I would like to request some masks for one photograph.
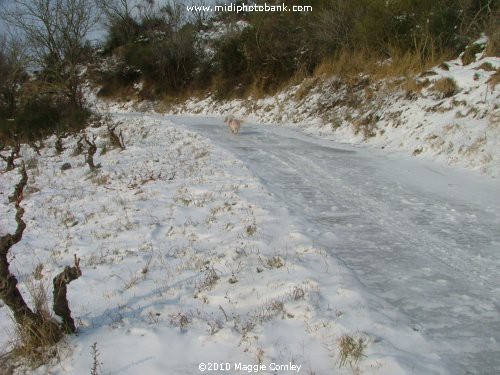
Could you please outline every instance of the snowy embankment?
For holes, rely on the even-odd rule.
[[[72,263],[74,253],[81,259],[82,277],[69,286],[70,307],[78,326],[79,335],[69,337],[51,363],[36,370],[35,374],[86,374],[92,369],[91,346],[96,343],[100,374],[198,374],[200,363],[223,363],[231,369],[228,373],[239,373],[234,364],[267,366],[261,373],[274,374],[272,364],[301,366],[299,371],[281,371],[280,374],[300,373],[305,374],[348,373],[357,368],[364,373],[396,374],[405,373],[444,373],[435,354],[431,354],[420,334],[401,322],[400,317],[381,303],[377,312],[366,308],[367,294],[350,271],[305,236],[286,210],[281,207],[242,163],[196,134],[175,128],[169,121],[136,116],[120,119],[126,150],[110,150],[105,128],[88,128],[87,134],[95,134],[98,148],[107,152],[95,156],[101,168],[92,173],[84,162],[84,155],[75,155],[77,137],[64,139],[65,152],[56,155],[53,138],[48,140],[39,157],[27,147],[21,153],[27,165],[29,179],[23,202],[27,226],[22,241],[12,249],[11,269],[18,276],[23,294],[28,297],[27,285],[31,284],[49,287],[52,279],[64,266]],[[20,175],[15,171],[0,174],[0,221],[2,232],[14,229],[14,209],[7,199]],[[344,358],[344,368],[338,368],[342,361],[340,339],[346,335],[366,346],[358,363],[350,355]],[[9,350],[13,325],[6,307],[0,307],[0,348]],[[69,162],[73,168],[62,171],[61,165]]]
[[[196,98],[168,111],[178,113],[222,116],[231,112],[251,122],[279,124],[298,127],[307,132],[337,141],[354,144],[365,144],[390,151],[403,151],[417,157],[423,157],[452,165],[474,169],[492,177],[500,177],[500,85],[497,85],[500,66],[500,57],[485,57],[478,53],[476,62],[464,65],[460,58],[448,62],[430,70],[412,80],[405,79],[388,81],[373,80],[366,76],[359,76],[357,80],[347,83],[336,78],[311,78],[274,96],[256,100],[250,99],[219,102],[211,96],[202,100]],[[446,79],[452,79],[457,86],[446,93],[440,91]]]

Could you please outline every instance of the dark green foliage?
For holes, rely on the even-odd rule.
[[[21,107],[15,121],[19,133],[25,135],[29,138],[44,135],[42,134],[47,134],[49,129],[55,129],[61,118],[58,108],[48,97],[36,97],[31,99]]]
[[[463,64],[463,65],[467,65],[476,61],[476,54],[480,53],[481,52],[485,49],[485,46],[478,44],[473,44],[468,46],[467,46],[461,59]]]
[[[189,23],[178,30],[168,23],[166,19],[158,17],[145,17],[139,22],[134,21],[133,26],[129,29],[123,25],[115,24],[116,30],[130,30],[125,36],[124,32],[112,31],[108,38],[107,47],[121,58],[121,63],[111,71],[103,72],[100,77],[103,87],[100,94],[105,96],[112,95],[115,90],[119,91],[131,86],[140,77],[145,83],[142,95],[148,98],[163,94],[176,94],[190,86],[192,82],[198,58],[194,46],[194,29]]]
[[[197,51],[196,23],[180,25],[161,12],[135,19],[123,19],[114,23],[109,31],[107,46],[109,51],[123,60],[116,69],[102,74],[103,95],[123,94],[123,89],[132,87],[133,83],[141,81],[143,85],[141,95],[149,99],[165,94],[169,96],[183,95],[202,90],[209,90],[218,97],[244,96],[253,93],[263,94],[273,92],[291,79],[309,75],[325,61],[341,54],[361,52],[375,59],[383,59],[395,55],[413,55],[424,60],[450,53],[457,54],[483,31],[492,25],[499,8],[497,2],[490,0],[291,0],[284,3],[290,8],[295,5],[312,6],[313,12],[218,12],[213,20],[230,25],[241,19],[248,24],[244,29],[236,27],[210,45],[214,53],[207,56],[201,51]],[[257,0],[255,4],[282,5],[282,1]],[[204,24],[202,30],[209,30],[211,25]]]
[[[220,40],[216,45],[216,50],[213,62],[213,72],[209,72],[213,75],[213,89],[216,95],[222,98],[233,95],[242,94],[241,90],[251,83],[251,77],[248,68],[247,58],[244,51],[243,37],[241,33],[230,34]]]
[[[124,45],[134,40],[139,34],[139,26],[135,20],[129,16],[124,19],[119,19],[113,20],[111,24],[108,29],[107,40],[106,38],[105,49],[108,52],[114,51],[113,50],[118,47]]]
[[[245,51],[249,69],[254,81],[264,92],[273,91],[281,84],[292,77],[294,73],[302,69],[310,70],[312,63],[310,59],[309,35],[306,26],[307,17],[299,13],[276,15],[272,13],[264,13],[251,20],[251,27],[247,28],[243,34],[243,47]]]
[[[5,119],[10,118],[14,115],[16,108],[21,87],[28,78],[26,71],[26,67],[21,56],[20,48],[15,46],[15,44],[13,49],[11,44],[9,47],[6,42],[0,41],[0,117]]]
[[[99,79],[101,86],[100,90],[98,91],[98,95],[104,97],[111,97],[125,87],[129,87],[141,77],[141,72],[137,70],[131,68],[122,63],[113,69],[102,72],[99,73]]]
[[[70,103],[56,100],[50,96],[37,95],[29,99],[18,108],[18,112],[13,120],[0,119],[0,138],[6,143],[11,143],[17,138],[24,142],[30,142],[55,133],[65,131],[71,132],[80,130],[85,126],[91,114],[90,110],[76,106],[71,107]]]

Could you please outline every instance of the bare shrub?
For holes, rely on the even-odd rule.
[[[375,132],[376,128],[376,123],[378,120],[378,116],[373,114],[369,114],[359,119],[355,119],[352,124],[353,124],[355,134],[362,133],[364,140],[373,137],[377,134]]]
[[[500,56],[500,30],[498,26],[498,15],[499,11],[497,9],[496,17],[492,17],[490,24],[487,28],[488,42],[485,52],[486,56]]]
[[[208,290],[210,289],[216,284],[220,277],[219,276],[213,267],[206,265],[204,271],[204,276],[202,280],[197,286],[198,293],[202,291]]]
[[[220,331],[224,326],[224,325],[223,321],[219,320],[212,320],[207,322],[208,326],[208,327],[207,331],[209,335],[213,335]]]
[[[282,315],[280,316],[285,317],[286,312],[285,310],[285,306],[283,301],[278,299],[274,299],[266,302],[261,308],[257,311],[256,316],[261,322],[266,322],[271,320],[277,316]]]
[[[181,329],[182,332],[186,331],[188,327],[191,322],[191,320],[188,316],[184,314],[179,312],[179,313],[170,315],[170,324]]]
[[[100,361],[100,353],[97,347],[97,342],[94,342],[91,347],[92,363],[90,374],[91,375],[99,375],[102,363]]]
[[[269,268],[280,268],[284,266],[285,264],[285,262],[282,257],[278,256],[273,256],[273,257],[266,260],[265,265]]]
[[[130,271],[130,274],[128,280],[122,280],[124,283],[124,290],[127,290],[133,287],[138,284],[141,280],[141,275],[140,277],[137,273]]]
[[[295,286],[292,292],[292,296],[293,300],[300,300],[304,298],[305,296],[305,292],[303,288],[301,287]]]
[[[43,277],[42,270],[43,272],[43,267],[44,267],[42,263],[38,263],[33,272],[33,278],[36,280],[41,280]]]
[[[248,236],[252,236],[256,233],[257,229],[255,224],[253,224],[246,227],[246,232]]]
[[[40,279],[28,278],[26,283],[27,289],[32,301],[33,307],[34,305],[35,312],[43,316],[47,319],[51,319],[51,315],[49,307],[48,290],[48,286]]]

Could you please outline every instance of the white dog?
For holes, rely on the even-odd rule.
[[[238,135],[239,133],[242,121],[238,119],[237,119],[232,115],[230,115],[225,117],[224,121],[228,126],[232,134],[234,134]]]

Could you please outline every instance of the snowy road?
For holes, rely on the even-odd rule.
[[[231,136],[220,119],[171,116],[170,120],[211,139],[215,144],[229,150],[246,164],[274,196],[295,216],[303,219],[304,226],[317,245],[325,248],[351,269],[368,291],[385,301],[407,319],[404,323],[421,332],[452,374],[500,374],[500,183],[471,173],[416,160],[397,154],[388,155],[314,138],[286,128],[245,124],[239,137]]]

